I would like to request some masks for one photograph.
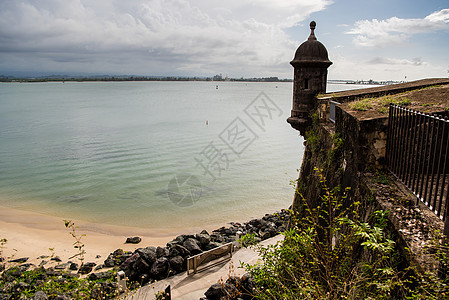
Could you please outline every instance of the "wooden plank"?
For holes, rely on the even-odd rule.
[[[218,247],[201,253],[190,257],[187,260],[187,273],[189,276],[189,272],[192,268],[194,272],[194,274],[197,273],[198,267],[202,264],[223,256],[227,254],[228,253],[230,254],[230,258],[232,258],[233,246],[232,242],[231,242],[229,243],[228,243]]]

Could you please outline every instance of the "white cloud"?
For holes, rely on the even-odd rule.
[[[114,71],[138,74],[153,74],[152,68],[160,68],[163,61],[166,70],[181,71],[204,70],[204,73],[241,71],[243,65],[258,67],[265,66],[277,70],[282,63],[287,65],[296,46],[288,38],[283,29],[294,25],[302,21],[312,13],[324,9],[330,0],[285,0],[281,1],[261,0],[257,1],[245,0],[214,1],[206,0],[138,0],[134,1],[110,0],[97,0],[93,1],[79,0],[1,0],[0,8],[0,67],[7,65],[6,57],[17,56],[23,53],[23,59],[36,67],[56,66],[58,61],[79,63],[81,61],[86,62],[80,68],[98,67],[104,64],[114,64],[122,69]],[[218,65],[232,70],[218,70]]]
[[[402,65],[419,66],[427,64],[425,63],[421,57],[417,57],[410,60],[406,59],[389,58],[383,57],[377,57],[367,62],[370,64],[375,64],[375,65],[379,64],[390,65]]]
[[[420,57],[409,59],[405,59],[386,57],[378,57],[369,60],[364,57],[348,56],[335,53],[332,58],[333,64],[330,66],[328,76],[330,79],[363,80],[367,80],[371,79],[380,81],[387,80],[406,80],[416,80],[426,78],[439,78],[447,77],[447,65],[437,64],[427,61]]]
[[[355,45],[363,47],[378,47],[402,44],[411,34],[429,32],[444,29],[449,29],[449,9],[443,9],[429,15],[422,19],[403,19],[394,17],[384,20],[380,20],[374,19],[370,21],[366,20],[357,21],[352,29],[346,33],[356,35],[353,41]]]

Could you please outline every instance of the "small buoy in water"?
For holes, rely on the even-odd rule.
[[[278,86],[275,87],[278,88]]]
[[[208,120],[206,120],[206,125],[208,125]]]
[[[216,85],[216,89],[218,89],[218,85]]]

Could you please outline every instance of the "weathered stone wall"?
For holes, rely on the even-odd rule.
[[[333,127],[323,123],[316,126],[309,135],[309,139],[307,143],[297,187],[299,193],[295,197],[293,208],[298,214],[304,214],[301,196],[313,207],[319,205],[322,191],[320,181],[321,179],[315,169],[322,169],[327,185],[331,189],[340,185],[340,191],[349,188],[346,203],[357,201],[361,202],[358,212],[361,222],[368,222],[374,211],[379,210],[388,211],[390,224],[388,228],[390,237],[395,241],[403,259],[402,264],[414,266],[417,270],[435,272],[438,268],[438,264],[434,254],[429,253],[427,248],[439,238],[437,231],[443,232],[444,223],[426,207],[418,202],[415,196],[408,192],[403,185],[387,174],[389,183],[381,183],[378,179],[378,171],[366,162],[367,154],[376,149],[375,145],[381,143],[377,137],[384,134],[375,132],[374,127],[370,128],[367,124],[359,124],[352,118],[343,119],[345,133],[339,130],[335,132]],[[382,128],[385,124],[379,121],[376,125]],[[366,128],[370,129],[367,134],[360,134]],[[372,141],[373,145],[369,146],[368,141]],[[339,147],[338,142],[343,142]],[[375,161],[374,155],[371,159]]]
[[[336,107],[336,130],[346,142],[345,145],[347,151],[353,151],[354,159],[357,163],[357,169],[360,171],[364,171],[367,166],[371,166],[379,168],[383,167],[385,163],[388,123],[388,117],[363,120],[359,120],[346,111],[342,110],[340,107]]]
[[[412,265],[423,271],[435,271],[437,267],[437,261],[433,254],[429,254],[426,248],[436,241],[439,237],[435,232],[443,232],[444,223],[423,205],[399,182],[385,170],[387,132],[388,126],[388,117],[365,119],[359,119],[340,107],[336,107],[336,124],[331,123],[328,119],[329,104],[327,99],[317,99],[317,109],[313,124],[306,133],[306,147],[298,181],[298,192],[294,201],[293,209],[301,215],[301,196],[312,206],[319,205],[321,193],[319,177],[314,169],[323,169],[323,174],[330,189],[339,186],[341,190],[350,187],[346,201],[360,201],[359,215],[362,222],[366,222],[374,211],[381,209],[389,212],[390,228],[390,234],[394,239],[403,255],[407,264]],[[380,183],[377,179],[379,172],[388,177],[389,184]]]

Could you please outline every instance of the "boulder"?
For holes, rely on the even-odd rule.
[[[210,235],[212,243],[213,242],[223,243],[225,241],[223,236],[221,234],[217,233],[212,233],[214,234]]]
[[[205,296],[209,299],[214,300],[218,300],[222,299],[222,297],[226,299],[235,299],[238,297],[239,293],[237,289],[234,285],[227,283],[221,284],[223,283],[217,283],[213,285],[205,292]]]
[[[79,266],[77,263],[71,263],[69,267],[70,270],[77,270]]]
[[[241,297],[246,300],[247,299],[253,299],[254,291],[256,285],[253,278],[252,277],[249,273],[245,273],[240,279],[241,279],[241,286],[240,284],[239,289],[241,292]]]
[[[193,238],[188,238],[183,242],[183,246],[193,255],[195,255],[201,253],[202,251],[197,240]]]
[[[107,267],[114,267],[115,263],[114,259],[111,253],[104,262],[104,266]]]
[[[169,262],[167,258],[165,257],[160,257],[162,258],[158,258],[151,267],[149,274],[152,277],[156,279],[160,279],[166,277],[168,273],[169,267]]]
[[[129,237],[127,238],[125,243],[137,244],[140,243],[142,239],[139,237]]]
[[[188,238],[193,237],[193,235],[180,235],[171,241],[167,243],[167,247],[171,248],[172,246],[176,244],[180,245]]]
[[[137,253],[151,266],[155,261],[157,258],[156,248],[151,246],[150,247],[142,248],[137,249],[136,252]]]
[[[218,247],[222,245],[223,244],[215,242],[211,242],[205,246],[204,250],[207,251]]]
[[[135,262],[140,259],[140,257],[139,253],[135,252],[132,256],[127,259],[120,265],[119,269],[124,271],[127,276],[130,277],[131,272],[133,268],[132,268]]]
[[[157,247],[156,252],[156,254],[157,258],[164,257],[164,256],[167,257],[169,256],[169,249],[166,247]]]
[[[207,291],[205,293],[206,298],[209,299],[213,300],[217,299],[218,300],[222,297],[224,296],[223,285],[219,283],[216,283],[209,287]]]
[[[178,255],[183,257],[183,258],[191,255],[190,251],[188,250],[183,246],[176,244],[174,244],[169,250],[169,256],[172,257],[178,256]]]
[[[210,243],[211,239],[210,235],[202,233],[195,235],[196,240],[198,240],[200,245],[202,248],[208,244]]]
[[[111,267],[118,266],[121,264],[128,258],[132,255],[132,253],[123,251],[122,249],[117,249],[112,253],[110,253],[104,262],[104,265],[107,267]]]
[[[87,274],[91,272],[96,265],[96,263],[92,262],[87,262],[89,263],[84,264],[79,268],[78,273],[81,274]]]
[[[136,261],[133,265],[133,269],[138,273],[136,274],[144,274],[149,273],[151,266],[146,260],[141,257],[141,258]]]
[[[184,258],[180,256],[176,256],[169,259],[170,268],[171,267],[174,271],[178,272],[178,273],[183,271],[186,270],[186,266],[184,262],[185,262]]]

